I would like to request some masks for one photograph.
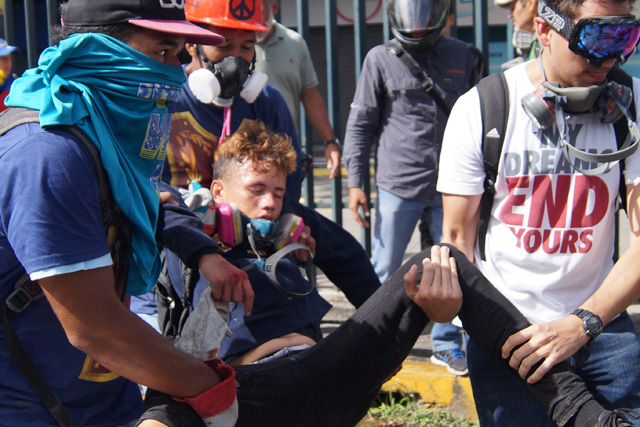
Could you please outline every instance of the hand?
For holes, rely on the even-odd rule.
[[[538,381],[555,365],[573,355],[577,350],[588,342],[588,337],[582,327],[582,320],[576,316],[571,315],[564,318],[551,322],[534,324],[510,336],[502,347],[502,357],[509,360],[509,364],[512,368],[517,370],[521,378],[526,379],[528,383],[532,384]],[[531,376],[527,377],[532,367],[544,358],[542,363]],[[512,351],[519,346],[518,350]]]
[[[328,144],[325,148],[325,157],[327,160],[327,167],[330,171],[329,179],[333,179],[340,175],[341,161],[341,156],[339,146],[336,144]]]
[[[366,195],[362,189],[357,187],[350,187],[349,190],[349,209],[351,210],[356,221],[361,227],[368,228],[370,223],[364,218],[365,216],[367,219],[370,215]],[[360,215],[359,211],[359,207],[362,207],[364,217]]]
[[[167,203],[178,206],[178,204],[173,197],[172,193],[168,192],[160,192],[159,195],[160,203],[162,204]]]
[[[198,266],[203,276],[211,283],[213,299],[228,302],[242,302],[244,305],[244,314],[247,315],[251,313],[254,297],[254,293],[246,273],[228,262],[219,254],[214,253],[204,255],[199,259]]]
[[[418,305],[427,315],[431,320],[442,323],[451,321],[459,312],[462,304],[462,292],[458,281],[457,266],[454,258],[450,256],[450,249],[445,246],[441,247],[434,245],[431,249],[431,259],[426,258],[422,261],[423,269],[422,278],[419,286],[415,284],[419,268],[414,264],[404,277],[405,287],[408,297]]]
[[[313,256],[315,257],[315,253],[316,243],[315,239],[311,235],[310,228],[305,225],[296,243],[302,244],[306,246],[310,249]],[[295,253],[296,257],[301,261],[306,261],[309,257],[309,252],[302,250],[297,250]]]

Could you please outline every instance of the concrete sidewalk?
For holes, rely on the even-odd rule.
[[[383,390],[418,393],[425,403],[443,408],[455,415],[464,417],[472,421],[477,420],[469,379],[451,374],[443,367],[432,364],[429,360],[432,353],[430,334],[431,326],[429,325],[418,340],[400,372],[384,385]],[[319,274],[317,283],[320,294],[334,306],[322,321],[323,332],[328,333],[336,328],[354,312],[354,308],[346,299],[340,290],[333,285],[323,274]],[[314,186],[316,203],[329,203],[331,195],[331,187],[326,169],[315,169],[314,174],[315,179]],[[343,227],[359,240],[361,231],[350,210],[343,208]],[[419,233],[416,228],[405,254],[405,260],[419,252],[420,248]],[[637,330],[640,330],[640,304],[633,304],[629,310]],[[343,172],[343,202],[348,203],[348,190],[344,169]],[[332,218],[332,210],[321,208],[317,210],[327,217]],[[621,242],[628,241],[628,227],[621,232]],[[626,250],[626,245],[621,243],[620,254]],[[372,210],[371,224],[376,210]],[[628,224],[625,216],[621,224]]]

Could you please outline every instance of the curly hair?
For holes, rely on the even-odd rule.
[[[543,0],[549,7],[556,11],[564,14],[574,19],[577,17],[578,12],[581,7],[587,0]],[[595,0],[601,3],[605,4],[610,2],[614,4],[623,3],[628,3],[633,7],[635,0]]]
[[[251,162],[255,171],[259,173],[275,173],[281,171],[288,175],[296,169],[296,153],[292,145],[291,138],[283,134],[277,134],[268,129],[264,129],[252,124],[240,129],[226,139],[222,145],[216,150],[213,172],[214,179],[225,179],[240,165]]]

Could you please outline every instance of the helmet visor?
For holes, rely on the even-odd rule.
[[[448,1],[435,0],[417,1],[398,0],[396,1],[390,1],[387,6],[390,21],[393,27],[398,31],[404,33],[410,33],[426,31],[441,28],[446,20],[448,12]]]

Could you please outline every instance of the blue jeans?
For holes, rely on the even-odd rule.
[[[596,339],[582,348],[568,360],[572,370],[585,381],[589,390],[600,404],[608,409],[625,408],[640,409],[640,372],[637,367],[640,359],[640,343],[629,315],[625,312],[606,326],[603,333]],[[529,394],[516,377],[501,367],[491,362],[473,342],[468,342],[467,353],[468,367],[478,416],[482,427],[518,425],[520,427],[551,427],[556,426]],[[640,421],[636,420],[636,425],[640,425]]]
[[[450,322],[442,323],[433,322],[433,327],[431,333],[431,337],[433,349],[434,352],[446,351],[456,349],[460,350],[462,347],[462,334],[460,328]]]
[[[401,266],[405,251],[423,211],[428,207],[429,223],[429,230],[434,242],[439,242],[442,237],[442,225],[443,213],[441,197],[437,197],[431,204],[403,199],[392,194],[378,187],[378,194],[376,204],[376,212],[372,242],[372,254],[371,261],[379,278],[382,283]]]

